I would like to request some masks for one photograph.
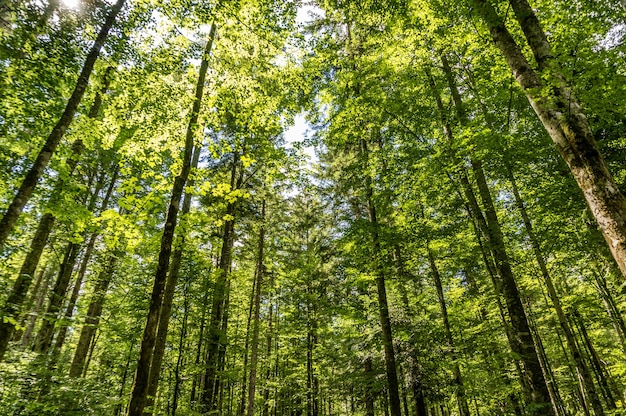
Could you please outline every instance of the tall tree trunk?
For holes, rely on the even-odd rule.
[[[260,306],[263,280],[265,268],[264,261],[265,224],[263,223],[260,230],[257,256],[256,279],[256,288],[254,300],[254,307],[252,323],[253,328],[251,344],[250,369],[247,410],[247,416],[254,416],[256,391],[257,371],[259,342],[260,322]],[[261,221],[265,222],[265,213],[266,203],[263,199],[261,214]]]
[[[501,278],[501,287],[505,300],[514,337],[513,336],[511,347],[514,353],[519,356],[523,365],[522,370],[526,383],[527,388],[525,392],[527,404],[531,405],[528,410],[530,414],[536,414],[549,415],[553,413],[550,403],[550,398],[545,379],[542,372],[538,357],[530,331],[528,321],[522,304],[517,286],[504,244],[504,240],[491,195],[487,185],[481,162],[473,159],[472,166],[478,186],[479,192],[485,211],[487,223],[488,240]]]
[[[132,353],[134,346],[134,342],[131,342],[128,353],[120,385],[120,389],[118,394],[118,398],[119,402],[115,407],[114,414],[115,416],[119,416],[122,411],[122,401],[125,393],[125,389],[128,376],[129,369],[132,357]]]
[[[222,336],[218,350],[218,363],[217,372],[215,380],[214,397],[217,398],[217,410],[219,414],[223,414],[224,382],[223,378],[218,375],[223,373],[226,367],[226,349],[228,342],[227,338],[228,332],[230,297],[231,280],[227,279],[226,294],[224,302],[220,332]]]
[[[262,416],[269,416],[270,406],[269,396],[270,390],[268,385],[270,381],[272,372],[271,371],[272,366],[271,362],[271,358],[273,339],[273,322],[274,306],[271,295],[269,302],[268,327],[266,338],[266,354],[267,366],[265,376],[265,384],[263,394],[263,405]],[[270,274],[270,282],[268,287],[273,287],[273,281]]]
[[[40,298],[41,289],[43,284],[46,284],[46,293],[47,291],[48,281],[51,274],[47,272],[49,268],[46,263],[40,270],[35,281],[35,283],[27,300],[24,305],[24,309],[25,313],[23,314],[20,322],[13,335],[12,340],[14,342],[19,342],[24,334],[24,329],[26,325],[26,321],[32,316],[38,314],[38,310],[34,312],[33,307],[34,305],[36,310],[41,306],[35,302]]]
[[[533,339],[535,343],[535,348],[538,354],[538,359],[544,375],[550,396],[554,411],[556,415],[566,415],[563,404],[554,375],[554,373],[548,359],[543,343],[541,339],[530,303],[528,298],[525,299],[529,325]],[[588,414],[588,407],[583,404],[585,414]]]
[[[54,268],[50,267],[47,271],[42,285],[37,292],[36,296],[37,296],[34,309],[28,319],[28,323],[21,339],[21,346],[25,348],[30,345],[32,337],[37,321],[38,316],[40,315],[45,306],[45,303],[52,279],[55,273]]]
[[[216,410],[218,405],[215,389],[217,382],[217,373],[219,365],[219,352],[225,337],[221,330],[222,323],[225,312],[225,305],[229,275],[232,261],[232,250],[234,243],[234,233],[235,217],[237,209],[237,200],[229,203],[226,210],[227,218],[223,226],[222,245],[217,276],[214,287],[211,314],[208,330],[208,344],[206,354],[203,392],[201,398],[203,414]],[[231,170],[231,189],[238,189],[242,181],[242,172],[237,175],[239,164],[239,155],[235,153]]]
[[[537,72],[533,69],[523,54],[520,47],[512,37],[501,18],[488,0],[472,0],[477,12],[488,27],[494,42],[505,58],[515,77],[573,175],[585,198],[590,210],[594,216],[617,264],[626,280],[626,202],[608,169],[598,149],[586,116],[566,80],[563,72],[552,53],[551,48],[534,12],[526,0],[510,0],[509,2],[532,51],[538,67]],[[544,83],[544,78],[550,81]]]
[[[512,189],[516,204],[519,210],[539,268],[548,292],[549,297],[557,314],[558,321],[564,335],[570,353],[576,367],[578,378],[585,400],[583,404],[589,409],[591,407],[596,415],[603,415],[604,413],[600,399],[597,393],[589,370],[578,348],[571,328],[567,319],[546,264],[536,235],[533,228],[524,203],[519,192],[512,167],[505,156],[505,167]]]
[[[73,92],[69,99],[64,111],[39,153],[36,159],[23,180],[12,202],[7,209],[0,221],[0,252],[3,247],[25,205],[30,198],[44,170],[73,119],[87,87],[94,66],[110,30],[114,23],[126,0],[117,0],[110,10],[87,56]]]
[[[155,276],[148,314],[142,340],[137,368],[135,372],[130,402],[128,410],[128,416],[142,416],[146,402],[149,375],[154,346],[156,340],[158,321],[163,299],[163,293],[167,277],[173,240],[181,199],[191,166],[192,152],[194,145],[194,139],[198,125],[198,120],[204,89],[205,79],[208,68],[208,61],[215,36],[216,25],[212,24],[207,44],[203,54],[195,91],[195,96],[186,133],[182,168],[180,174],[175,178],[162,236],[157,268]]]
[[[256,288],[257,280],[255,275],[253,279],[253,283],[252,290],[250,294],[250,297],[246,327],[243,358],[243,367],[242,371],[243,373],[241,385],[240,401],[238,406],[237,415],[240,416],[244,416],[247,400],[247,384],[248,362],[249,352],[250,330],[255,301]]]
[[[201,361],[204,336],[206,316],[208,307],[209,292],[208,287],[208,281],[212,272],[211,268],[205,275],[203,279],[202,288],[204,294],[202,304],[202,310],[196,353],[194,363],[198,369]],[[197,386],[201,378],[201,374],[195,374],[193,378],[190,394],[190,403],[193,408],[196,403],[196,394]]]
[[[376,275],[375,281],[377,289],[379,308],[379,315],[382,333],[387,379],[390,411],[392,416],[401,416],[401,411],[395,355],[393,345],[393,338],[386,292],[382,253],[380,245],[376,208],[373,199],[373,192],[371,180],[368,175],[366,178],[366,188],[368,216],[371,226],[371,239],[374,258],[373,268]],[[367,145],[366,140],[361,140],[361,150],[365,162],[369,160]]]
[[[157,391],[163,357],[164,356],[170,317],[184,249],[185,239],[184,233],[180,238],[180,242],[173,252],[169,271],[163,297],[163,301],[159,315],[158,328],[150,369],[146,406],[149,407],[153,406]],[[183,202],[181,213],[183,220],[190,210],[192,199],[192,195],[186,192]],[[195,146],[192,161],[192,169],[197,168],[201,146]],[[193,187],[193,181],[189,181],[189,188]]]
[[[103,308],[107,290],[112,280],[115,266],[118,259],[117,253],[110,253],[104,269],[99,274],[85,318],[85,321],[81,330],[78,343],[72,361],[69,372],[70,377],[80,377],[84,372],[87,357],[95,336]]]
[[[374,416],[375,413],[374,408],[374,390],[373,392],[374,377],[372,369],[372,362],[371,357],[367,356],[364,362],[365,385],[364,400],[365,408],[365,412],[366,416]]]
[[[488,188],[481,162],[473,158],[471,162],[473,171],[477,182],[481,199],[485,208],[485,218],[483,216],[466,174],[457,156],[453,155],[468,203],[470,214],[476,221],[478,229],[486,238],[491,256],[483,255],[487,269],[495,268],[490,273],[497,293],[504,296],[511,323],[510,328],[501,310],[501,315],[507,331],[507,337],[511,349],[519,358],[524,366],[518,368],[520,373],[522,386],[527,404],[531,405],[530,414],[553,415],[549,394],[530,332],[527,320],[504,244],[504,240],[491,195]],[[445,117],[445,109],[435,85],[432,75],[427,71],[433,93],[442,121],[444,133],[450,142],[454,141],[452,131]],[[455,108],[462,123],[466,121],[459,94],[455,84],[451,83],[450,87],[454,100]],[[450,75],[446,74],[450,83]]]

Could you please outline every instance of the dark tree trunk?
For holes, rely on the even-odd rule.
[[[183,254],[185,239],[185,235],[181,235],[180,242],[173,252],[169,271],[163,297],[163,301],[159,315],[158,328],[150,369],[150,373],[148,383],[148,389],[146,406],[149,407],[153,406],[157,391],[163,357],[164,356],[170,317]],[[191,193],[186,193],[183,202],[181,213],[182,217],[189,213],[191,205],[192,197]],[[195,146],[192,161],[192,169],[196,168],[198,164],[201,146]],[[193,187],[193,181],[189,181],[189,187]]]
[[[240,400],[237,412],[237,416],[243,416],[246,410],[247,396],[247,380],[248,367],[249,347],[250,329],[255,300],[256,288],[257,280],[255,275],[251,292],[250,297],[246,327],[246,331],[243,358],[243,376],[241,384]]]
[[[51,266],[46,272],[46,276],[42,285],[37,292],[36,296],[37,296],[34,309],[28,319],[28,323],[21,339],[21,345],[24,349],[30,345],[32,337],[37,321],[38,316],[40,315],[45,306],[45,303],[55,271]]]
[[[202,311],[198,338],[195,358],[194,363],[196,367],[199,367],[202,355],[202,352],[204,337],[206,316],[207,312],[209,295],[208,284],[209,276],[212,274],[210,269],[209,271],[205,276],[203,282],[203,291],[204,293],[202,305]],[[193,408],[197,400],[196,395],[197,386],[202,375],[198,374],[193,377],[190,395],[190,403]]]
[[[613,397],[610,386],[601,361],[592,343],[581,315],[577,310],[574,310],[573,314],[577,324],[590,360],[593,370],[596,375],[597,380],[606,402],[607,408],[611,411],[616,410],[615,400]]]
[[[45,264],[44,267],[40,269],[27,301],[25,303],[24,308],[25,312],[22,317],[19,324],[14,333],[12,339],[13,342],[19,342],[24,334],[24,328],[29,317],[37,315],[39,312],[40,304],[37,302],[40,297],[42,289],[42,285],[46,283],[46,293],[49,282],[49,278],[51,275],[48,271],[49,267]],[[32,310],[34,306],[36,310]]]
[[[479,194],[485,210],[485,218],[479,210],[472,215],[478,220],[479,228],[485,236],[499,275],[499,279],[495,284],[496,291],[504,296],[509,317],[511,323],[509,341],[511,349],[520,359],[521,363],[522,384],[530,414],[553,415],[550,397],[530,332],[527,318],[523,307],[505,246],[504,239],[493,202],[480,161],[472,157],[471,166],[478,186]],[[458,90],[449,71],[445,71],[459,119],[462,124],[467,121]],[[443,122],[444,132],[451,142],[453,138],[451,129],[445,118],[445,111],[438,92],[436,91],[432,77],[428,74],[433,87],[433,91]],[[473,193],[467,187],[466,195],[473,199]],[[471,201],[471,206],[479,207],[477,202]],[[488,260],[487,265],[492,261]]]
[[[208,343],[205,363],[206,367],[203,390],[201,399],[202,405],[202,413],[206,414],[217,409],[218,403],[215,393],[217,382],[217,373],[219,365],[219,355],[220,349],[224,342],[225,334],[221,332],[222,323],[225,313],[225,305],[229,275],[232,261],[232,250],[234,243],[234,233],[235,217],[237,209],[237,200],[228,204],[226,211],[228,220],[224,222],[222,238],[222,246],[219,263],[219,268],[214,288],[211,315],[208,330]],[[236,180],[239,166],[239,158],[236,152],[232,163],[231,180],[231,189],[238,189],[242,181],[242,172]]]
[[[184,313],[181,331],[180,332],[178,347],[178,356],[174,372],[174,385],[172,397],[171,416],[175,416],[178,407],[178,403],[182,384],[182,378],[181,374],[184,363],[185,340],[187,335],[187,331],[189,314],[189,298],[187,290],[184,291]]]
[[[44,144],[32,166],[27,173],[12,202],[9,206],[0,222],[0,251],[1,251],[18,218],[33,192],[44,170],[73,119],[87,87],[94,66],[110,30],[114,23],[126,0],[117,0],[110,10],[98,35],[87,56],[73,92],[62,115]]]
[[[472,160],[472,167],[474,171],[479,191],[485,210],[487,222],[488,241],[501,277],[500,285],[505,299],[513,334],[511,348],[514,353],[519,356],[522,363],[522,371],[527,388],[525,394],[530,414],[545,415],[553,414],[546,382],[542,372],[538,357],[530,331],[527,318],[521,301],[519,292],[504,244],[504,239],[484,174],[481,163],[476,160]]]
[[[365,412],[366,416],[374,416],[374,391],[373,387],[374,381],[374,377],[372,369],[372,362],[371,357],[367,357],[364,362],[365,387],[364,400],[365,408]]]
[[[273,332],[273,321],[274,307],[271,296],[270,299],[269,305],[268,324],[268,328],[266,338],[266,344],[267,342],[266,351],[267,367],[265,377],[265,385],[263,393],[263,407],[262,416],[269,416],[270,407],[269,403],[269,398],[270,390],[268,386],[269,382],[271,378],[271,366],[272,368],[271,359],[272,348]],[[272,279],[270,281],[269,287],[273,286]]]
[[[567,319],[546,264],[540,247],[538,238],[535,234],[524,203],[519,192],[513,171],[507,158],[505,156],[505,166],[507,171],[507,175],[510,181],[516,204],[522,217],[525,228],[532,246],[535,257],[548,292],[549,297],[557,313],[557,317],[561,328],[565,337],[568,348],[577,370],[578,380],[585,398],[583,405],[588,408],[592,408],[596,415],[603,415],[604,413],[600,399],[596,391],[591,375],[575,341],[574,335]]]
[[[148,390],[148,382],[154,347],[156,339],[159,316],[163,300],[163,293],[167,278],[167,274],[169,267],[172,245],[181,199],[191,166],[192,153],[197,127],[197,123],[203,95],[205,79],[208,68],[208,62],[215,34],[215,24],[212,24],[209,35],[209,39],[203,54],[195,92],[195,97],[186,133],[182,168],[180,174],[175,178],[162,236],[158,262],[150,303],[148,314],[141,344],[138,363],[135,373],[128,412],[128,416],[143,416]]]
[[[118,396],[119,403],[115,406],[114,415],[119,416],[122,411],[122,401],[125,393],[125,389],[132,356],[132,352],[135,345],[131,342],[128,353],[123,373],[119,391]]]

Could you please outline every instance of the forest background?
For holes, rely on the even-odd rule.
[[[393,416],[504,415],[622,415],[626,408],[626,199],[626,43],[626,2],[575,0],[328,0],[324,1],[0,0],[0,318],[0,413],[10,415],[389,415]]]

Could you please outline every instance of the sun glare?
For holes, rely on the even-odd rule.
[[[80,4],[80,0],[62,0],[63,5],[67,7],[68,8],[74,9],[78,9]]]

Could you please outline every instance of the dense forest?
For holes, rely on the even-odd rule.
[[[587,416],[624,415],[626,408],[626,1],[585,0],[0,0],[0,415],[464,416],[509,415]]]

